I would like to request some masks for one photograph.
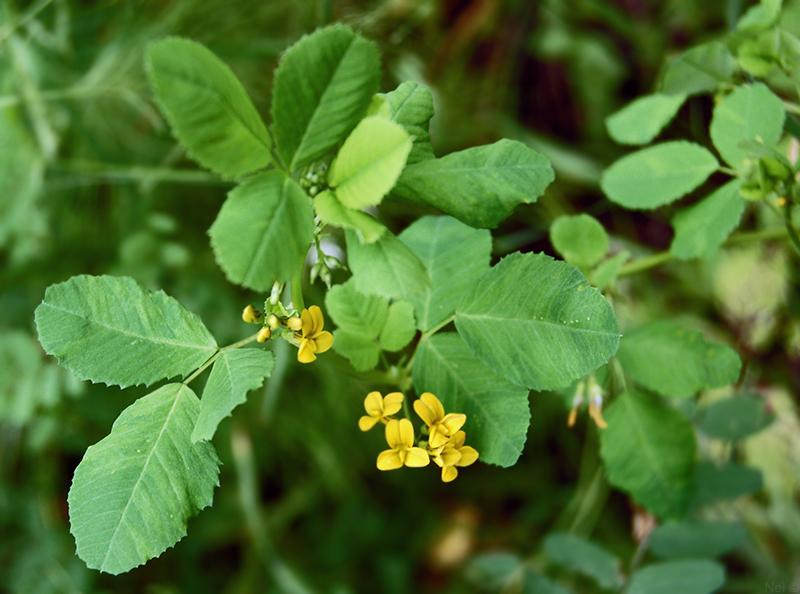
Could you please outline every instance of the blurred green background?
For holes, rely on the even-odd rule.
[[[262,115],[268,115],[271,77],[281,52],[304,33],[341,20],[378,43],[384,58],[383,92],[410,78],[431,87],[437,104],[430,135],[438,156],[507,136],[524,142],[551,158],[558,178],[538,204],[522,206],[493,233],[495,258],[515,250],[553,252],[546,234],[558,215],[588,211],[613,235],[612,247],[643,255],[669,247],[671,208],[636,214],[612,206],[598,190],[600,171],[627,151],[608,139],[603,119],[637,96],[652,91],[665,60],[684,49],[724,34],[752,2],[672,0],[393,0],[368,2],[321,0],[4,1],[0,4],[0,490],[0,592],[327,592],[477,592],[485,585],[467,570],[474,554],[509,550],[577,592],[594,592],[591,582],[559,573],[539,552],[543,535],[558,528],[592,536],[627,563],[638,548],[632,533],[636,511],[627,497],[591,480],[597,467],[596,430],[583,418],[569,431],[563,395],[532,393],[532,423],[523,457],[508,470],[476,463],[450,485],[439,482],[437,473],[380,473],[374,466],[383,435],[357,431],[364,396],[372,387],[342,373],[333,354],[302,368],[282,342],[274,376],[222,425],[214,441],[223,463],[214,505],[189,522],[188,536],[159,558],[116,578],[87,568],[75,555],[66,502],[72,474],[87,447],[107,435],[117,414],[146,391],[80,383],[44,355],[36,340],[32,314],[48,286],[78,274],[128,275],[150,289],[160,288],[200,315],[222,345],[251,333],[239,319],[242,308],[265,298],[229,284],[215,262],[206,234],[230,186],[188,160],[156,108],[143,69],[143,53],[149,41],[178,34],[204,43],[236,72]],[[707,262],[672,264],[620,284],[617,312],[624,327],[637,321],[680,314],[738,349],[779,412],[775,428],[735,453],[763,469],[766,488],[755,497],[716,510],[721,518],[740,518],[750,530],[747,542],[725,557],[729,592],[762,592],[766,581],[789,583],[800,568],[800,518],[796,486],[800,473],[800,429],[793,396],[800,388],[800,335],[796,261],[778,245],[727,252]],[[713,97],[690,98],[664,136],[706,142]],[[415,206],[386,202],[380,217],[395,233],[426,212]],[[785,2],[784,18],[800,22],[800,2]],[[323,286],[306,288],[306,303],[323,303]]]

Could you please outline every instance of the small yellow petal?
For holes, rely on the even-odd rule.
[[[449,442],[454,448],[459,449],[464,445],[465,441],[466,435],[464,431],[458,431],[451,436]]]
[[[415,411],[422,420],[428,427],[432,426],[435,422],[433,415],[429,408],[420,400],[417,400],[413,402],[413,407]]]
[[[360,430],[365,432],[368,431],[378,422],[379,418],[377,417],[365,415],[360,418],[358,423]]]
[[[302,320],[298,317],[291,317],[286,320],[286,326],[293,331],[297,332],[301,330],[303,326]]]
[[[459,413],[449,413],[442,419],[441,423],[447,430],[448,435],[455,435],[466,422],[466,415]]]
[[[470,465],[474,463],[479,457],[479,453],[473,448],[469,446],[465,446],[460,449],[461,459],[456,464],[456,466],[465,467]]]
[[[313,333],[313,319],[311,314],[308,309],[304,309],[301,314],[302,329],[302,333],[303,337],[307,337]]]
[[[411,467],[422,467],[426,466],[431,462],[427,451],[419,447],[412,447],[406,450],[407,455],[405,461],[405,465]]]
[[[442,462],[441,466],[447,466],[460,465],[458,464],[462,457],[462,453],[454,448],[445,448],[439,457]]]
[[[316,333],[322,331],[324,326],[324,319],[320,308],[316,305],[312,305],[308,310],[312,322],[311,333]]]
[[[329,350],[333,343],[334,339],[331,333],[326,331],[317,333],[317,335],[313,337],[316,345],[316,352],[321,354]]]
[[[383,412],[383,399],[379,391],[371,392],[365,397],[364,404],[365,411],[370,415],[377,418],[381,416]]]
[[[414,429],[412,424],[409,420],[404,418],[399,420],[399,429],[400,443],[407,447],[411,447],[414,442]]]
[[[438,448],[446,444],[449,440],[449,436],[444,433],[442,429],[441,425],[436,425],[432,427],[429,437],[428,443],[431,448]]]
[[[315,347],[313,341],[307,339],[303,339],[299,347],[298,354],[298,361],[302,363],[308,363],[312,362],[317,359],[314,353]]]
[[[444,407],[438,398],[431,393],[426,392],[422,394],[420,398],[431,411],[436,421],[443,419],[445,415]]]
[[[403,444],[401,437],[400,421],[396,420],[390,420],[386,426],[385,433],[386,441],[391,448],[396,448]],[[404,420],[410,423],[407,419],[402,419]]]
[[[442,468],[442,482],[452,482],[457,477],[458,473],[457,469],[453,466],[446,466]]]
[[[589,414],[596,424],[600,429],[606,429],[608,426],[607,422],[603,419],[602,414],[601,408],[597,405],[593,403],[590,403],[589,410]]]
[[[257,334],[256,339],[259,343],[263,343],[270,339],[271,335],[271,329],[268,327],[262,327]]]
[[[377,468],[382,471],[393,470],[403,467],[403,462],[397,451],[393,450],[387,450],[380,453],[377,460]]]
[[[262,316],[261,312],[255,309],[252,305],[248,305],[244,310],[242,314],[242,320],[248,323],[253,323],[259,321]]]
[[[578,411],[577,408],[573,408],[572,410],[571,408],[567,421],[567,425],[570,429],[571,428],[575,425]]]
[[[395,414],[401,410],[404,397],[402,393],[398,392],[392,392],[394,393],[387,394],[383,401],[383,412],[384,416],[389,416]]]

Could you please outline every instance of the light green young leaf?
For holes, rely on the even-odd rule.
[[[466,443],[478,451],[482,462],[508,467],[516,463],[524,447],[530,418],[528,399],[528,390],[518,387],[497,375],[484,363],[475,357],[457,333],[438,333],[422,341],[414,358],[413,379],[417,393],[431,392],[441,400],[446,412],[463,413],[468,417],[463,429],[466,433]]]
[[[666,558],[715,557],[726,553],[737,547],[743,540],[748,532],[742,524],[737,523],[710,521],[685,521],[678,523],[670,523],[659,526],[652,534],[650,538],[650,549],[655,556]]]
[[[266,127],[241,84],[229,68],[207,48],[190,40],[172,37],[152,44],[147,51],[147,70],[158,101],[175,135],[187,150],[188,154],[202,165],[227,178],[239,178],[264,167],[271,162],[271,141]]]
[[[761,398],[753,396],[741,396],[717,401],[704,408],[699,414],[699,427],[705,434],[715,438],[731,441],[737,441],[759,432],[771,424],[775,420],[775,415],[766,409],[766,402]]]
[[[124,387],[136,384],[149,385],[156,381],[178,375],[186,375],[207,361],[217,350],[216,342],[200,319],[162,291],[148,292],[129,277],[121,277],[80,275],[48,288],[43,303],[36,309],[35,316],[40,342],[47,353],[53,355],[78,378]]]
[[[395,352],[401,350],[410,343],[416,332],[416,324],[414,314],[414,307],[411,303],[403,301],[396,301],[390,306],[387,320],[381,332],[379,342],[382,350],[390,352]]]
[[[651,142],[674,117],[686,99],[686,94],[657,94],[640,97],[610,116],[605,121],[607,130],[612,139],[621,144],[642,145]]]
[[[603,413],[609,427],[600,433],[600,452],[610,484],[628,493],[641,505],[661,518],[680,517],[686,510],[692,492],[695,449],[695,436],[691,425],[682,413],[666,405],[655,396],[637,392],[626,392],[618,397]]]
[[[709,461],[705,461],[697,464],[695,472],[696,491],[692,506],[699,507],[722,500],[731,500],[736,499],[746,494],[755,493],[762,489],[763,481],[761,472],[757,469],[739,465],[731,462],[721,466]]]
[[[261,387],[265,378],[269,378],[275,366],[275,358],[272,352],[253,348],[223,351],[215,362],[203,392],[199,414],[191,436],[192,443],[202,440],[209,440],[213,437],[220,422],[231,414],[234,408],[245,401],[247,392]]]
[[[705,181],[720,166],[715,157],[706,149],[699,145],[683,141],[672,141],[653,146],[628,155],[618,160],[605,170],[601,179],[601,188],[611,201],[630,209],[653,209],[674,201],[693,190]]]
[[[740,31],[764,29],[774,24],[780,15],[781,10],[782,0],[762,0],[757,4],[750,7],[742,16],[737,23],[736,29]]]
[[[352,335],[361,336],[370,341],[376,340],[384,327],[388,318],[389,312],[388,302],[383,297],[363,295],[356,288],[355,280],[351,278],[346,282],[332,287],[325,296],[325,303],[327,311],[336,326]],[[336,350],[336,342],[334,342],[334,350]]]
[[[219,462],[213,446],[205,441],[192,444],[190,437],[201,405],[193,391],[183,384],[169,384],[136,401],[121,413],[108,436],[89,448],[76,470],[68,498],[71,531],[76,541],[78,555],[91,568],[116,575],[130,570],[159,555],[185,536],[187,520],[212,503],[214,487],[218,485]]]
[[[355,279],[356,290],[368,295],[378,295],[388,298],[402,298],[409,301],[430,287],[430,280],[421,261],[407,246],[391,233],[387,232],[378,240],[371,244],[362,245],[352,231],[346,231],[348,263]]]
[[[608,259],[601,263],[590,273],[589,277],[591,284],[601,289],[605,289],[610,283],[616,279],[619,272],[623,265],[627,262],[631,255],[629,251],[623,251]]]
[[[735,58],[724,44],[718,41],[714,41],[691,48],[682,53],[666,67],[661,78],[661,92],[668,94],[678,94],[693,95],[716,90],[720,85],[729,83],[732,79],[735,69]]]
[[[365,372],[375,368],[378,362],[380,353],[380,348],[376,340],[368,338],[364,335],[354,334],[342,329],[334,330],[334,337],[333,350],[345,357],[350,361],[356,371]]]
[[[328,176],[328,182],[334,189],[335,195],[344,206],[354,209],[359,209],[379,204],[385,195],[391,190],[404,167],[413,142],[402,126],[380,116],[371,116],[362,120],[348,137],[331,165]]]
[[[709,131],[713,143],[723,158],[731,167],[741,170],[746,169],[747,151],[739,147],[739,143],[744,140],[759,140],[769,147],[774,146],[781,137],[785,115],[782,102],[763,82],[739,87],[715,107]]]
[[[560,216],[550,227],[550,240],[554,248],[569,264],[580,267],[589,267],[593,266],[602,260],[608,250],[609,240],[605,228],[595,219],[586,213],[574,216]]]
[[[374,243],[382,236],[386,229],[380,222],[367,213],[344,206],[336,197],[333,192],[325,190],[314,197],[314,208],[316,213],[325,224],[355,230],[359,235],[363,243]]]
[[[782,42],[785,38],[777,28],[773,27],[756,35],[748,34],[745,40],[737,47],[737,56],[740,67],[756,77],[766,78],[780,63],[780,52],[782,48]]]
[[[456,307],[468,285],[476,278],[488,270],[490,266],[492,239],[489,231],[474,229],[453,218],[444,216],[426,216],[416,221],[398,236],[422,261],[431,280],[431,286],[411,301],[416,309],[419,330],[430,330],[454,314]]]
[[[485,362],[496,373],[523,387],[536,390],[557,389],[568,385],[606,362],[617,350],[619,343],[618,322],[610,305],[598,290],[588,285],[585,277],[575,268],[542,254],[513,254],[506,257],[486,273],[470,284],[456,312],[456,327],[473,353]]]
[[[233,282],[258,291],[265,291],[272,287],[274,282],[286,282],[298,274],[313,239],[314,228],[313,213],[308,197],[296,182],[281,172],[272,170],[262,173],[249,179],[231,191],[209,233],[216,258],[228,279]]]
[[[628,583],[625,594],[675,594],[679,592],[683,594],[711,594],[725,584],[725,567],[718,563],[708,560],[686,560],[684,561],[674,561],[651,564],[634,572]]]
[[[739,192],[742,180],[736,179],[729,182],[695,205],[680,211],[675,215],[672,221],[675,233],[670,249],[671,254],[679,259],[707,258],[713,255],[738,225],[745,208],[745,201]]]
[[[429,133],[429,123],[434,114],[433,96],[429,88],[412,81],[405,81],[393,91],[379,96],[385,99],[388,110],[388,118],[400,124],[413,139],[413,145],[407,160],[408,165],[435,157],[431,144]]]
[[[556,563],[569,570],[579,572],[593,579],[602,589],[613,589],[619,585],[620,563],[618,559],[601,546],[579,535],[562,532],[548,534],[543,543],[543,549],[547,556]]]
[[[322,157],[340,143],[357,124],[364,114],[378,88],[380,77],[380,57],[376,45],[344,27],[338,25],[320,30],[302,38],[286,51],[275,73],[271,113],[276,146],[285,164],[292,172]]]
[[[548,158],[518,142],[505,139],[491,145],[470,148],[439,159],[428,159],[406,167],[392,192],[397,197],[414,203],[433,206],[475,228],[493,228],[510,215],[516,206],[523,203],[534,203],[555,177]]]
[[[727,345],[706,340],[700,332],[687,329],[671,321],[657,321],[628,332],[622,338],[617,358],[626,373],[643,386],[662,395],[679,398],[691,397],[704,390],[729,385],[738,379],[742,361],[735,351]]]

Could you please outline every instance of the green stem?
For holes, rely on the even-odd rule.
[[[291,287],[292,305],[296,311],[301,312],[305,309],[304,304],[302,290],[302,269],[301,272],[294,277],[291,282]]]
[[[218,176],[197,170],[180,170],[156,167],[131,166],[84,162],[74,162],[65,164],[54,164],[51,169],[57,172],[61,171],[84,176],[94,176],[99,178],[133,182],[150,181],[163,181],[181,183],[197,183],[223,185],[229,185],[229,182],[222,181]]]
[[[205,371],[209,367],[213,364],[224,351],[236,349],[240,348],[255,341],[257,339],[258,333],[257,333],[249,337],[220,349],[207,361],[182,383],[187,385]]]
[[[428,338],[449,324],[455,320],[455,315],[448,318],[433,328],[424,333],[421,338],[420,343]]]
[[[41,0],[40,2],[29,9],[27,13],[5,31],[0,34],[0,43],[3,43],[7,39],[19,28],[25,25],[28,21],[32,20],[35,16],[50,4],[51,4],[52,0]]]
[[[734,177],[740,177],[741,175],[742,174],[734,169],[725,167],[719,167],[718,171],[725,173]]]
[[[656,267],[673,259],[673,255],[668,251],[663,252],[635,260],[621,267],[617,276],[620,277],[634,274]]]
[[[784,205],[784,209],[783,213],[784,217],[785,227],[791,242],[796,252],[800,255],[800,238],[797,233],[792,224],[792,204],[787,200]]]
[[[800,115],[800,106],[792,102],[787,101],[783,101],[784,109],[788,112]]]

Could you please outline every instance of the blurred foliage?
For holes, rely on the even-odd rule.
[[[272,71],[282,50],[304,33],[329,22],[343,21],[380,43],[387,74],[383,91],[409,78],[432,87],[436,108],[430,136],[437,155],[507,137],[520,140],[551,158],[557,179],[537,205],[522,206],[493,233],[495,258],[514,250],[554,252],[547,237],[551,222],[561,214],[590,213],[609,233],[612,254],[625,249],[640,257],[669,247],[672,207],[640,214],[613,207],[598,191],[600,171],[626,151],[607,136],[604,119],[639,95],[651,92],[668,57],[727,32],[751,3],[740,0],[721,2],[609,0],[435,0],[144,1],[10,0],[0,6],[0,441],[0,590],[12,592],[382,592],[387,593],[500,591],[524,558],[526,573],[515,584],[529,592],[547,591],[559,577],[575,592],[596,592],[592,581],[567,575],[542,552],[543,537],[556,530],[591,536],[627,566],[640,561],[634,534],[647,519],[619,492],[611,492],[598,469],[596,428],[584,419],[568,431],[563,395],[533,393],[531,427],[521,461],[509,470],[478,464],[451,486],[413,472],[378,473],[373,464],[382,436],[357,431],[363,396],[371,389],[342,373],[333,354],[309,371],[283,355],[270,381],[222,424],[216,444],[224,465],[214,507],[189,522],[189,537],[137,570],[116,578],[87,569],[75,555],[65,506],[72,473],[87,447],[106,435],[118,414],[145,391],[81,384],[44,355],[35,339],[33,313],[47,286],[81,273],[127,275],[149,288],[162,288],[202,318],[222,345],[244,337],[238,311],[259,297],[229,284],[214,261],[207,233],[230,186],[196,168],[172,139],[146,84],[142,56],[149,41],[178,34],[204,43],[234,69],[262,114],[267,114]],[[748,462],[764,472],[764,490],[754,496],[703,508],[707,519],[743,521],[749,531],[744,543],[725,555],[729,592],[752,592],[765,582],[788,583],[800,566],[800,513],[797,505],[800,456],[796,394],[800,388],[800,313],[797,258],[777,243],[728,250],[709,260],[666,264],[647,276],[630,275],[620,282],[617,313],[625,329],[658,317],[680,314],[710,335],[727,338],[743,356],[745,375],[774,410],[776,423],[740,448],[709,439],[699,445],[708,460]],[[662,137],[706,141],[712,99],[691,97]],[[386,202],[380,216],[395,233],[421,215],[419,207]],[[742,228],[752,228],[774,215],[765,209],[747,215]],[[788,22],[800,12],[800,2],[785,2]],[[497,555],[479,559],[464,572],[468,559],[479,552]]]

